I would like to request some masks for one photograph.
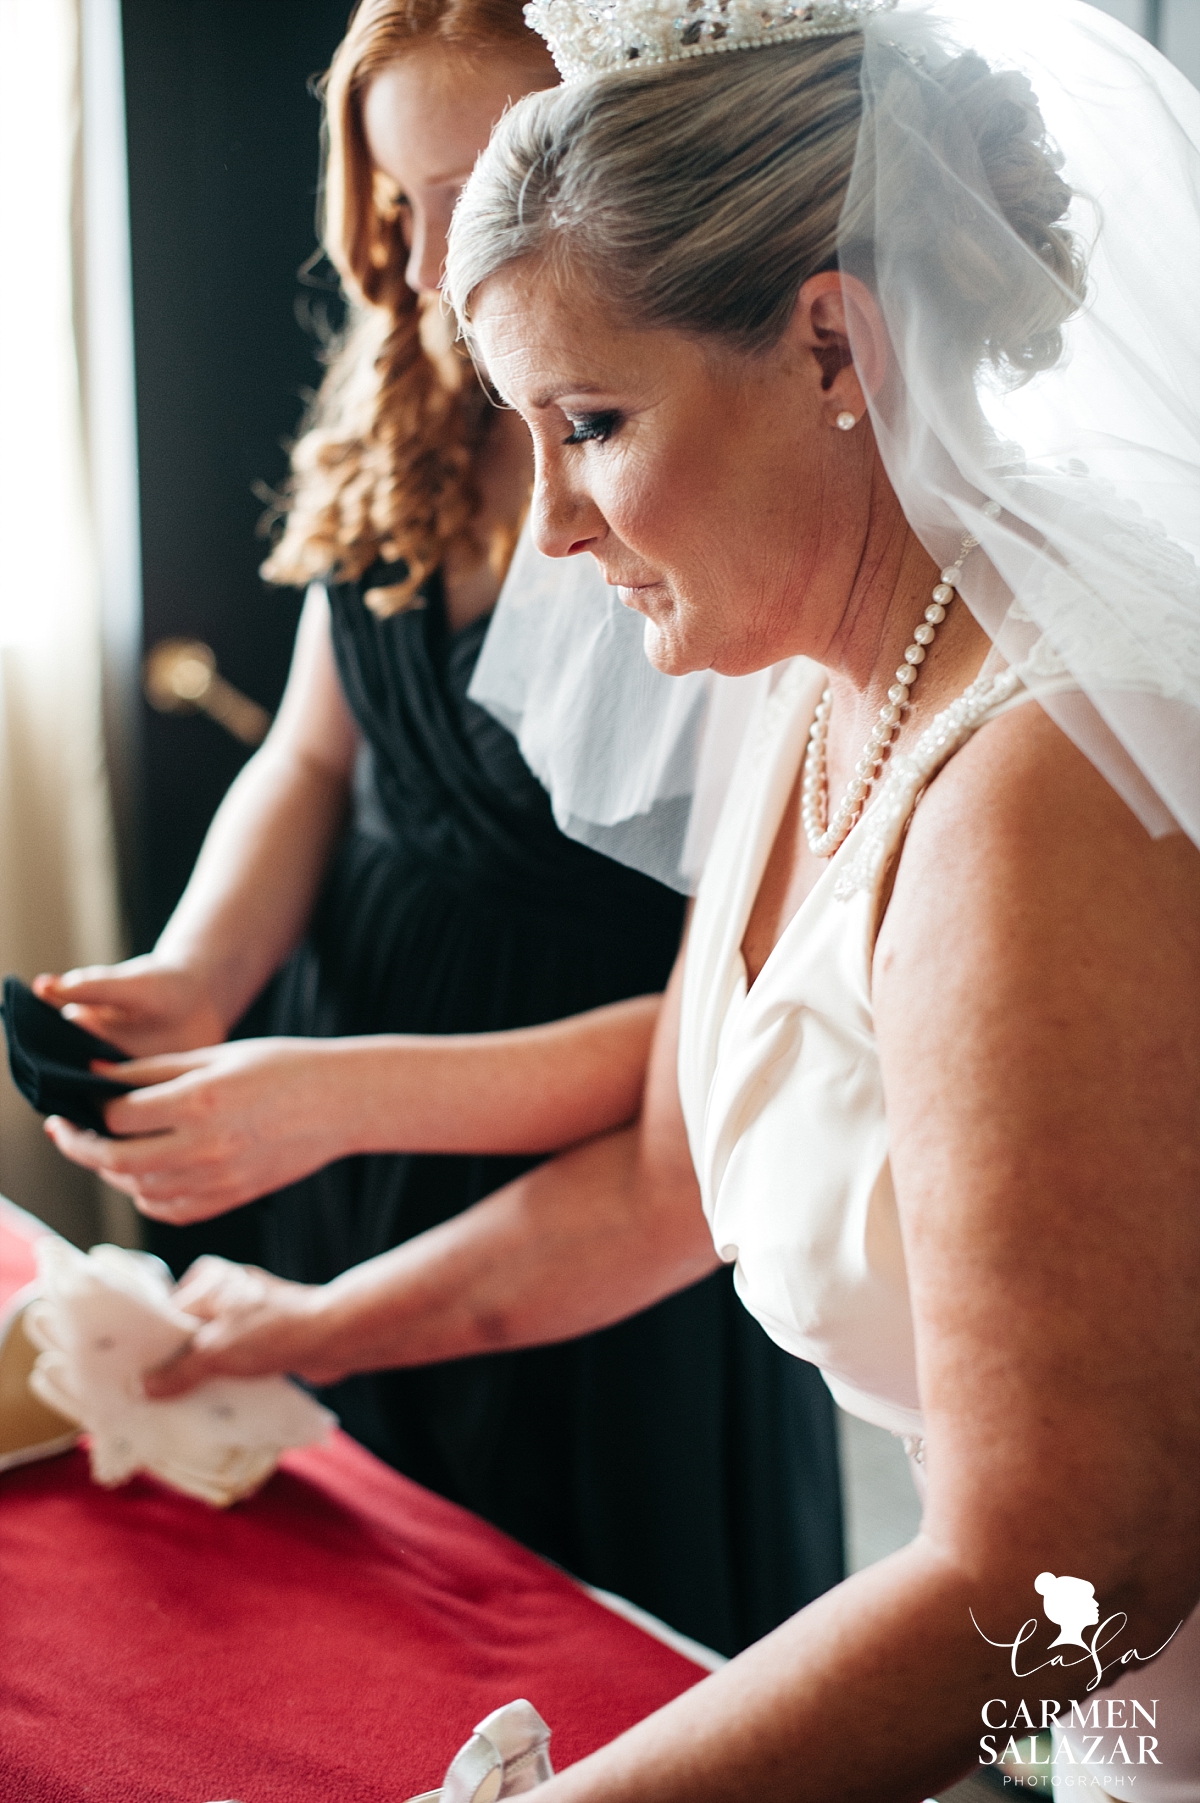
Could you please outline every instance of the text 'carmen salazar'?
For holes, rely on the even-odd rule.
[[[984,1704],[981,1715],[988,1732],[980,1737],[980,1765],[1000,1765],[1008,1761],[1021,1766],[1097,1765],[1124,1766],[1159,1764],[1157,1735],[1149,1731],[1157,1728],[1158,1699],[1107,1697],[1065,1705],[1054,1699],[1040,1699],[1033,1705],[1022,1699],[1012,1708],[1005,1698],[996,1697]],[[1054,1747],[1039,1760],[1036,1744],[1021,1752],[1017,1741],[1050,1729],[1059,1730]],[[1007,1743],[1000,1745],[1002,1735],[1008,1731]]]

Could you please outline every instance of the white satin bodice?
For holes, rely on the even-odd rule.
[[[706,1214],[720,1258],[735,1265],[735,1284],[745,1305],[780,1346],[820,1367],[838,1404],[867,1421],[905,1436],[923,1433],[904,1251],[888,1156],[888,1131],[870,985],[879,886],[917,798],[939,764],[1021,687],[1015,671],[976,683],[922,734],[911,755],[895,758],[874,802],[792,918],[749,992],[740,948],[749,916],[789,798],[825,676],[820,667],[798,659],[784,669],[747,736],[700,887],[688,942],[680,1034],[679,1079],[682,1106]]]
[[[920,793],[937,769],[977,728],[1001,709],[1071,683],[1047,651],[1036,649],[1020,668],[978,682],[931,724],[909,755],[895,756],[879,794],[787,926],[749,992],[740,949],[748,919],[792,788],[825,673],[802,660],[785,668],[746,738],[701,883],[688,944],[680,1036],[679,1089],[706,1213],[720,1257],[735,1264],[735,1283],[743,1301],[778,1345],[820,1366],[835,1400],[854,1415],[908,1437],[923,1432],[903,1244],[888,1158],[888,1132],[870,996],[878,892]],[[1138,1768],[1137,1794],[1146,1803],[1200,1803],[1200,1720],[1194,1707],[1200,1678],[1199,1608],[1151,1671],[1164,1725],[1160,1767]],[[1120,1768],[1085,1766],[1093,1783],[1122,1795]]]

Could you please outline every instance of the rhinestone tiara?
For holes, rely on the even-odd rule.
[[[744,0],[530,0],[523,10],[528,26],[544,37],[565,84],[622,69],[657,65],[735,49],[763,47],[777,42],[835,36],[859,30],[869,14],[893,10],[898,0]]]

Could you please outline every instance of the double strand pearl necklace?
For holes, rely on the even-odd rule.
[[[961,581],[963,563],[980,541],[970,532],[964,537],[957,561],[942,571],[921,622],[917,625],[896,676],[836,812],[828,819],[826,751],[832,692],[826,687],[818,704],[811,727],[803,765],[801,792],[801,817],[807,844],[815,857],[830,858],[844,842],[859,817],[911,703],[910,695],[921,665]],[[983,508],[988,517],[995,517],[1001,510],[993,501]]]

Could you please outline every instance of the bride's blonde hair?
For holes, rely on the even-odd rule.
[[[323,575],[355,580],[379,558],[408,565],[404,582],[370,593],[371,604],[380,615],[400,610],[430,574],[454,554],[484,555],[475,533],[480,500],[474,470],[494,412],[468,365],[456,352],[436,306],[426,306],[405,282],[406,252],[395,185],[372,165],[363,122],[364,95],[376,76],[417,47],[437,42],[478,61],[498,49],[514,60],[549,63],[541,43],[524,24],[520,0],[361,0],[325,77],[319,224],[322,247],[339,275],[349,313],[292,452],[291,474],[271,518],[284,517],[283,531],[261,571],[266,581],[298,586]]]
[[[581,274],[607,293],[619,269],[621,315],[632,323],[714,336],[753,353],[780,339],[807,277],[839,265],[839,241],[856,228],[843,212],[859,142],[863,38],[854,32],[613,74],[524,99],[495,134],[456,215],[447,267],[447,294],[469,332],[471,294],[500,269],[523,258],[544,258],[564,279]],[[944,147],[950,163],[963,154],[977,160],[1000,212],[1034,256],[1014,288],[1011,268],[998,269],[985,244],[934,229],[914,248],[932,284],[953,295],[960,351],[970,364],[986,360],[1018,380],[1052,364],[1061,352],[1061,328],[1083,294],[1083,259],[1064,219],[1072,197],[1027,83],[969,53],[951,60],[936,79],[940,93],[953,99],[964,142]],[[917,85],[912,71],[895,51],[895,75]],[[925,223],[908,197],[919,230]]]

